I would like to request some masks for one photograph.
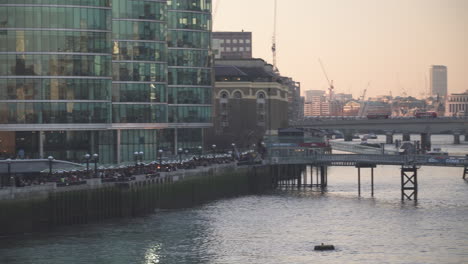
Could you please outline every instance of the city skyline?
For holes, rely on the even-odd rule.
[[[468,66],[468,37],[465,33],[468,23],[468,18],[462,15],[468,11],[468,2],[459,0],[442,1],[438,0],[394,1],[372,0],[349,1],[295,0],[293,5],[283,0],[278,0],[277,53],[278,68],[283,75],[290,76],[301,83],[303,92],[307,90],[326,90],[328,85],[317,59],[322,59],[330,79],[334,80],[336,93],[351,93],[358,98],[367,87],[367,96],[388,95],[391,91],[393,95],[401,95],[405,92],[411,96],[419,97],[429,94],[429,76],[427,70],[430,65],[446,65],[448,70],[448,93],[460,93],[468,88],[468,80],[465,76],[465,70]],[[272,45],[274,0],[239,1],[214,0],[214,31],[251,31],[253,36],[253,56],[272,62],[271,43]],[[238,16],[239,12],[243,14],[241,20]]]

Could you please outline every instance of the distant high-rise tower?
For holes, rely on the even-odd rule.
[[[432,65],[430,68],[429,72],[430,76],[430,91],[432,96],[434,97],[438,96],[446,98],[447,94],[447,67],[442,65]]]

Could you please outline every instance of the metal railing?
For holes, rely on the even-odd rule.
[[[380,148],[372,147],[364,145],[356,144],[351,144],[340,142],[329,142],[330,146],[335,150],[348,152],[360,154],[384,154],[382,153],[393,155],[398,154],[398,152],[394,150],[389,150]]]

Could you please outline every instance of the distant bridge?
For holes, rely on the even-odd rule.
[[[369,132],[384,131],[387,136],[386,142],[389,144],[393,143],[393,133],[403,133],[403,140],[410,141],[410,133],[421,133],[422,137],[422,146],[430,146],[430,134],[451,133],[454,135],[454,144],[460,144],[460,135],[465,134],[465,141],[468,141],[468,118],[449,118],[445,117],[437,118],[400,118],[376,119],[340,117],[334,118],[306,118],[302,120],[290,123],[290,127],[301,128],[306,130],[321,129],[339,130],[343,132],[346,141],[352,141],[353,134],[357,132]]]
[[[335,118],[307,118],[300,121],[291,122],[290,126],[297,128],[310,128],[333,129],[341,130],[346,129],[358,131],[374,131],[378,130],[399,133],[440,133],[449,131],[463,133],[461,132],[468,133],[468,118],[400,118],[378,119],[354,118],[339,117]]]

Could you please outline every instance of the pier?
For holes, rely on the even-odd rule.
[[[306,155],[306,152],[296,151],[292,148],[287,151],[296,155],[282,155],[271,156],[269,161],[275,173],[272,178],[276,180],[275,186],[284,187],[295,187],[299,188],[308,187],[319,187],[324,192],[328,184],[327,168],[331,166],[342,166],[355,167],[357,171],[358,196],[361,196],[361,169],[371,169],[371,196],[374,196],[374,168],[381,165],[396,166],[401,167],[401,200],[412,200],[416,201],[418,198],[418,170],[423,166],[454,167],[458,167],[463,168],[463,179],[466,179],[468,172],[468,156],[455,156],[413,155],[360,154],[322,154]],[[315,185],[313,182],[315,177]],[[284,148],[282,153],[285,153]]]

